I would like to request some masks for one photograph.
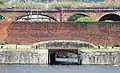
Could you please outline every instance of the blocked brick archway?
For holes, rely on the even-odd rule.
[[[67,22],[44,22],[40,23],[18,22],[13,22],[9,27],[7,32],[8,34],[7,38],[5,40],[9,43],[26,44],[32,44],[38,42],[46,41],[57,40],[78,40],[87,42],[92,43],[96,45],[100,45],[104,46],[105,45],[112,46],[116,44],[118,44],[120,43],[119,36],[120,38],[120,33],[119,31],[120,27],[119,22],[99,22],[83,23]]]

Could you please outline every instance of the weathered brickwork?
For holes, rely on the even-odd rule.
[[[51,18],[49,19],[54,19],[58,21],[65,21],[63,22],[68,21],[68,19],[75,15],[80,15],[78,14],[88,16],[92,18],[92,20],[98,22],[100,19],[109,14],[113,14],[113,16],[116,15],[118,15],[119,17],[120,13],[119,9],[103,9],[99,8],[101,9],[89,9],[83,10],[85,9],[75,10],[63,10],[63,12],[61,15],[61,11],[57,10],[54,11],[53,9],[53,11],[43,12],[40,11],[39,14],[40,12],[39,16],[40,15],[46,16]],[[21,19],[23,17],[27,15],[27,17],[30,13],[31,15],[31,11],[1,11],[0,14],[1,15],[7,20],[11,18],[13,22],[14,21],[17,21],[17,19]],[[37,15],[38,13],[38,11],[33,11],[32,13]],[[118,18],[120,17],[116,18],[117,19],[120,21]],[[42,13],[44,14],[41,14]]]
[[[45,50],[40,50],[26,51],[0,51],[0,64],[48,64],[48,50],[47,49]]]
[[[85,64],[92,65],[90,64],[95,65],[99,65],[97,64],[102,65],[100,64],[109,65],[119,65],[120,63],[120,59],[119,54],[120,56],[120,51],[107,51],[109,50],[105,51],[106,50],[102,51],[94,51],[96,50],[92,51],[89,50],[89,52],[84,50],[85,51],[79,51],[80,55],[81,54],[79,59],[82,61],[81,65],[82,64]],[[81,60],[81,59],[82,59],[83,60]]]
[[[14,22],[9,26],[8,31],[8,38],[7,36],[6,40],[8,43],[12,43],[27,44],[34,43],[42,41],[57,40],[78,40],[92,43],[96,45],[108,45],[112,46],[116,44],[120,43],[120,38],[119,40],[120,34],[120,24],[119,22],[107,23],[102,22],[96,23],[98,22],[90,23],[76,23],[72,22],[74,23],[68,22],[49,22],[51,23],[47,22],[37,23],[18,22]]]
[[[7,30],[10,24],[11,24],[11,20],[7,21],[0,21],[0,41],[5,41],[5,40],[7,36]]]

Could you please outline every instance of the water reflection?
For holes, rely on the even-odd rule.
[[[45,65],[41,66],[37,65],[31,65],[33,66],[27,65],[20,65],[22,66],[18,65],[5,65],[3,66],[4,65],[0,66],[0,73],[119,73],[120,71],[119,67],[120,69],[120,67],[106,66],[90,66],[86,65],[84,66],[80,66],[74,65],[76,66],[71,65],[73,66],[69,65],[55,65],[51,66]]]

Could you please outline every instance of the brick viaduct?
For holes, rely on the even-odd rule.
[[[32,11],[32,14],[36,14],[37,16],[37,14],[49,17],[55,20],[60,21],[67,21],[71,16],[78,15],[84,15],[90,17],[96,22],[101,20],[102,18],[103,20],[106,19],[103,17],[107,16],[109,16],[107,17],[106,18],[109,18],[108,17],[110,18],[111,18],[115,16],[117,16],[114,18],[119,19],[120,19],[119,14],[120,16],[120,12],[119,9],[82,9],[80,10],[59,10],[45,11]],[[1,10],[0,15],[5,17],[7,19],[12,19],[13,21],[17,21],[16,20],[28,15],[31,15],[31,11],[29,10],[24,11],[22,10],[23,11],[19,10],[13,10],[15,11],[11,10],[6,10],[8,11],[2,11]]]

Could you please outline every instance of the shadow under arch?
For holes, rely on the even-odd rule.
[[[77,14],[75,14],[71,16],[66,20],[69,21],[75,21],[79,18],[84,17],[91,17],[85,14],[79,13]]]
[[[15,21],[18,21],[20,19],[24,19],[22,18],[28,16],[29,18],[30,19],[31,19],[30,16],[32,15],[33,16],[34,15],[38,16],[36,15],[43,16],[44,16],[48,18],[48,19],[52,19],[53,21],[57,21],[57,19],[55,19],[55,18],[45,14],[25,14],[17,17],[16,17]],[[36,17],[36,19],[37,19],[37,18]],[[41,19],[42,19],[42,18],[41,17]]]
[[[107,14],[105,15],[98,20],[100,21],[120,21],[120,16],[116,14]]]
[[[78,57],[79,57],[78,50],[77,49],[49,49],[48,52],[49,55],[48,55],[48,58],[49,58],[49,63],[50,65],[56,65],[56,64],[59,65],[59,64],[64,64],[65,65],[65,64],[73,65],[73,64],[79,64],[78,59],[79,59]],[[71,58],[71,59],[74,59],[74,61],[71,60],[69,60]],[[68,61],[65,61],[65,59]],[[68,59],[68,60],[67,59]],[[76,60],[76,61],[75,61]]]

